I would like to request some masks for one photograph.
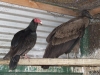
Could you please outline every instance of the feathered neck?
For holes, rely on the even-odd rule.
[[[32,20],[29,25],[25,30],[25,31],[29,30],[33,32],[37,32],[36,31],[38,24],[39,23],[36,23]]]

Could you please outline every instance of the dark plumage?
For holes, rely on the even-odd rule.
[[[46,40],[48,42],[48,46],[46,48],[43,58],[57,58],[64,53],[70,53],[74,46],[78,43],[80,39],[84,34],[85,29],[89,24],[89,18],[91,18],[91,16],[87,10],[83,10],[81,16],[74,18],[70,20],[69,21],[62,24],[54,29],[48,36]],[[43,69],[47,69],[50,67],[48,66],[42,66]]]
[[[3,59],[10,59],[9,68],[9,69],[14,70],[17,66],[18,62],[20,58],[20,56],[23,56],[24,55],[31,50],[34,46],[36,42],[37,37],[36,30],[39,23],[41,23],[41,22],[38,18],[34,18],[36,19],[33,19],[27,28],[16,33],[13,38],[11,42],[11,45],[10,50]]]

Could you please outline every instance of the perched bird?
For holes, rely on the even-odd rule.
[[[45,51],[43,58],[57,58],[61,55],[65,53],[66,54],[70,53],[74,46],[78,43],[80,39],[84,34],[85,29],[89,24],[90,20],[92,17],[89,12],[90,11],[84,10],[83,10],[81,14],[81,16],[79,16],[70,20],[69,21],[62,24],[57,27],[50,33],[46,39],[46,40],[48,43],[48,44]],[[42,68],[44,69],[48,69],[49,68],[49,64],[48,66],[44,66],[43,64]]]
[[[17,66],[18,62],[20,58],[20,56],[23,56],[24,55],[31,50],[34,46],[36,42],[37,36],[36,31],[38,24],[41,24],[41,20],[37,18],[36,18],[34,19],[33,19],[27,28],[20,31],[15,34],[11,42],[11,45],[10,50],[5,56],[3,59],[10,59],[9,68],[9,69],[14,70]]]

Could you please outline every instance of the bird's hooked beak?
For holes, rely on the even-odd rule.
[[[42,25],[42,22],[38,23],[41,25]]]

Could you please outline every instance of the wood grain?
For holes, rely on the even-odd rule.
[[[30,59],[30,63],[28,59],[20,59],[19,63],[17,64],[22,65],[53,65],[66,66],[100,66],[100,59],[49,59],[51,58],[47,59],[41,59],[43,58],[39,59]],[[0,60],[0,65],[4,65],[4,64],[8,65],[9,61],[10,60]]]
[[[36,2],[28,0],[0,0],[1,1],[5,2],[19,5],[29,7],[43,10],[55,12],[59,13],[64,14],[75,16],[76,14],[77,13],[73,11],[73,10],[65,8],[60,7],[47,4]]]

